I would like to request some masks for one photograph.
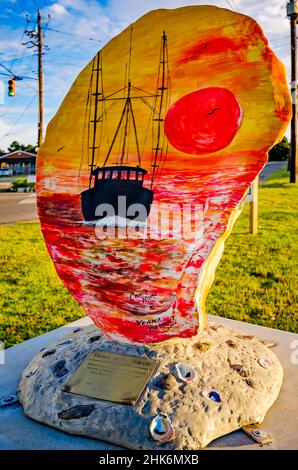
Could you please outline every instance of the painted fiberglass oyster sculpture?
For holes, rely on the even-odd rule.
[[[251,183],[266,163],[268,151],[284,135],[290,116],[290,99],[284,67],[269,47],[262,30],[254,20],[242,14],[209,6],[194,6],[170,10],[156,10],[145,15],[108,43],[80,73],[48,127],[45,142],[38,155],[38,208],[44,238],[58,273],[66,287],[97,325],[112,339],[139,342],[158,342],[176,337],[191,337],[205,326],[205,300],[223,249],[223,244],[240,212],[239,206]]]

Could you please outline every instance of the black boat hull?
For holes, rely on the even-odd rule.
[[[82,211],[85,221],[93,221],[102,219],[107,216],[112,215],[118,216],[132,220],[136,220],[142,222],[146,221],[150,211],[151,205],[153,201],[153,191],[146,188],[131,181],[124,181],[114,180],[106,181],[102,180],[97,182],[96,186],[81,193],[81,203]],[[142,205],[140,212],[137,206],[132,205],[138,204]],[[103,204],[107,205],[107,213]]]

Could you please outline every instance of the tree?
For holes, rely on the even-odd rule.
[[[21,144],[17,141],[13,141],[8,148],[9,153],[10,152],[13,152],[19,150],[27,151],[28,152],[33,153],[37,153],[37,148],[36,144],[35,146],[30,144],[28,145]]]
[[[35,146],[34,146],[30,144],[26,146],[24,150],[31,153],[35,153],[36,154],[37,152],[37,148],[39,147]]]
[[[24,150],[24,145],[22,145],[17,141],[13,141],[8,148],[9,153],[10,152],[13,152],[19,150]]]
[[[290,153],[290,144],[288,141],[287,137],[285,135],[282,140],[269,151],[269,161],[284,161],[289,159]]]

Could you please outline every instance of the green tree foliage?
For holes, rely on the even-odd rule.
[[[289,159],[290,153],[290,144],[286,136],[283,139],[269,151],[269,161],[284,161]]]
[[[8,148],[9,153],[10,152],[13,152],[19,150],[21,150],[36,154],[37,152],[37,146],[35,145],[30,145],[32,144],[27,145],[21,144],[17,141],[13,141]]]

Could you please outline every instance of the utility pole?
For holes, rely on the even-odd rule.
[[[43,138],[43,81],[42,58],[42,49],[43,45],[42,40],[42,27],[41,12],[42,11],[38,10],[37,15],[38,19],[37,23],[38,27],[38,42],[37,40],[38,48],[38,81],[39,85],[38,89],[39,101],[38,99],[39,107],[39,111],[38,134],[38,147],[42,146]]]
[[[287,15],[290,19],[291,35],[291,85],[292,107],[291,134],[290,170],[290,183],[296,183],[297,161],[297,51],[296,24],[298,16],[298,5],[296,0],[290,0],[287,6]]]
[[[38,147],[42,146],[43,138],[43,68],[42,66],[43,50],[49,50],[48,46],[43,44],[43,24],[42,19],[41,12],[39,9],[37,12],[37,29],[27,29],[25,32],[29,39],[29,41],[21,44],[26,45],[30,49],[34,49],[35,54],[38,58]],[[50,20],[50,14],[47,21],[47,24]]]
[[[250,197],[248,197],[249,202],[250,206],[249,229],[250,234],[255,235],[257,235],[258,231],[258,192],[259,180],[258,175],[253,182],[251,186],[251,192]]]

